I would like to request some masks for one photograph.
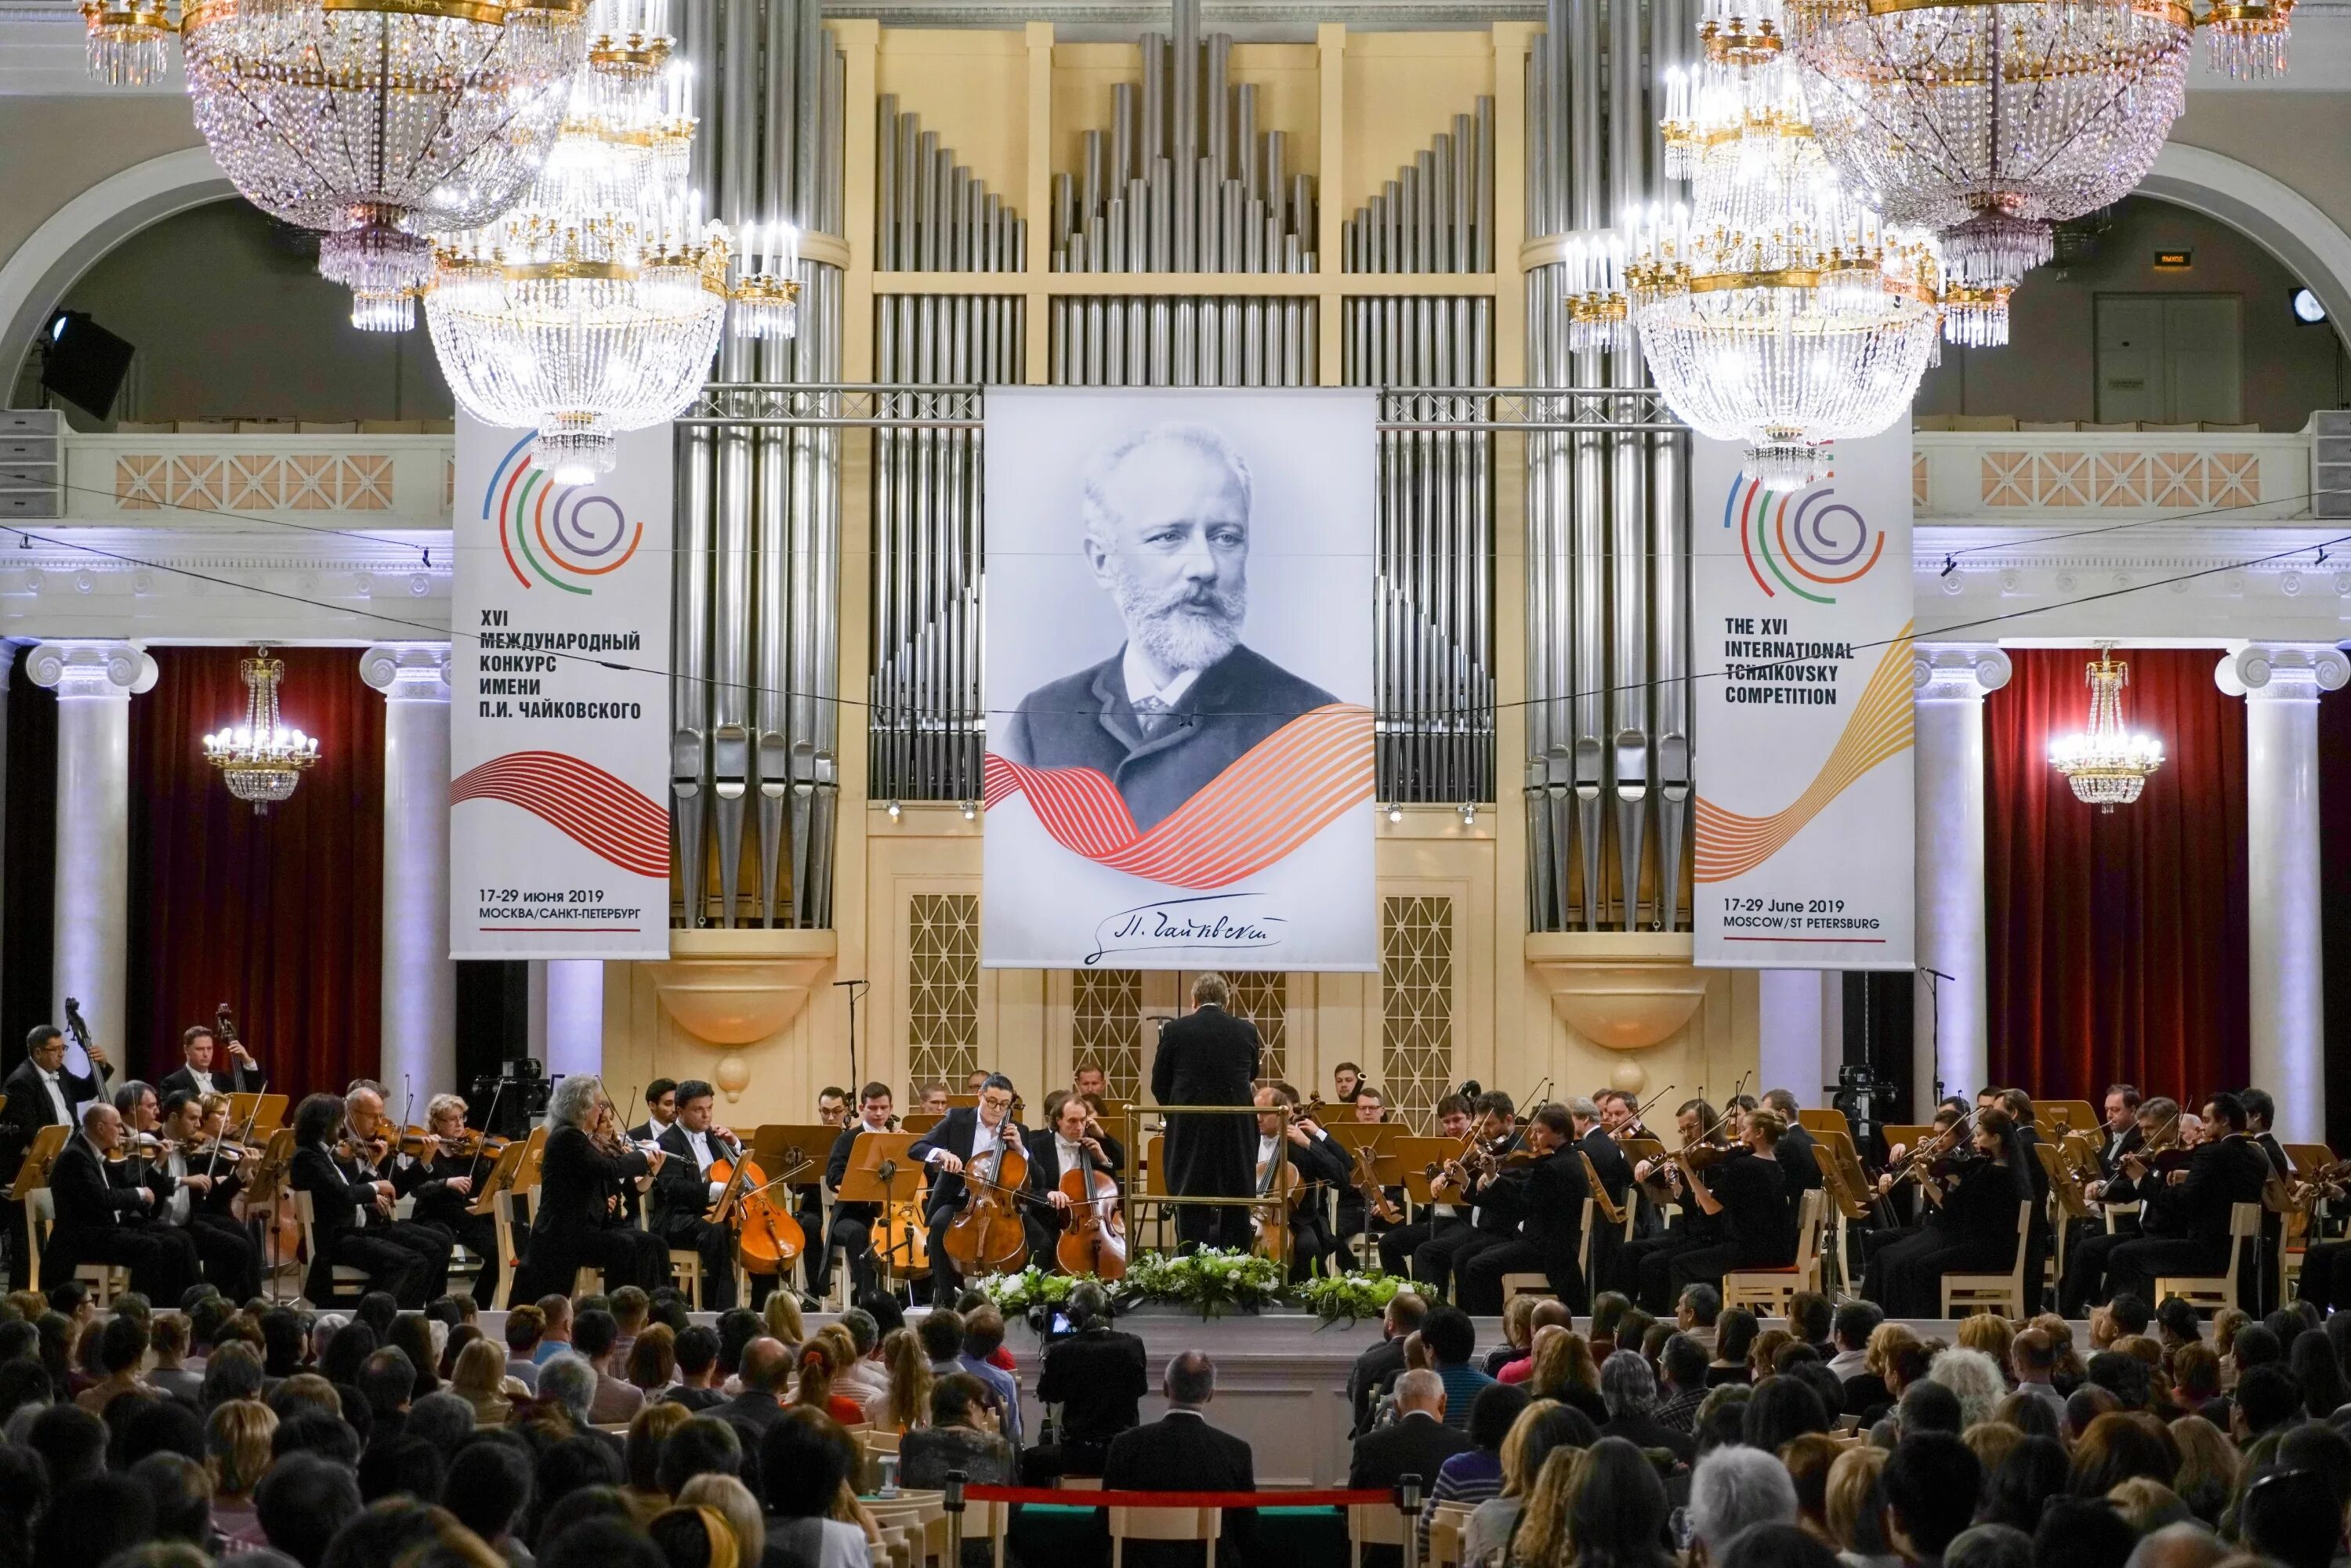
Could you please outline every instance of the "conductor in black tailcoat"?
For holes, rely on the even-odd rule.
[[[1152,1068],[1152,1092],[1159,1106],[1172,1111],[1186,1105],[1241,1106],[1251,1103],[1263,1046],[1254,1025],[1226,1011],[1229,988],[1221,975],[1207,971],[1196,978],[1191,991],[1196,1010],[1163,1027]],[[1165,1142],[1168,1192],[1178,1197],[1248,1197],[1254,1191],[1255,1124],[1249,1115],[1169,1114]],[[1178,1244],[1246,1249],[1250,1241],[1249,1210],[1245,1207],[1177,1206]]]

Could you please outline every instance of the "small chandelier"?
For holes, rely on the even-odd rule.
[[[1904,414],[1936,347],[1941,322],[1941,259],[1930,234],[1891,225],[1839,184],[1814,139],[1793,62],[1769,10],[1752,26],[1728,5],[1712,6],[1699,33],[1706,57],[1695,78],[1669,72],[1663,129],[1666,175],[1691,181],[1690,204],[1635,213],[1616,234],[1582,237],[1564,259],[1571,348],[1613,348],[1632,329],[1665,401],[1678,416],[1712,438],[1744,442],[1746,471],[1772,488],[1799,488],[1825,470],[1824,443],[1876,433]]]
[[[280,724],[277,691],[284,672],[282,661],[270,657],[266,647],[258,647],[254,657],[241,661],[240,674],[249,692],[246,721],[204,737],[203,745],[207,760],[221,770],[224,780],[234,797],[252,803],[256,814],[265,814],[271,803],[281,802],[293,796],[302,773],[319,759],[319,740]]]
[[[2122,718],[2122,691],[2128,679],[2128,665],[2113,658],[2114,643],[2099,643],[2099,658],[2086,666],[2086,679],[2092,692],[2088,729],[2054,739],[2049,752],[2051,764],[2066,777],[2077,800],[2110,813],[2116,804],[2129,805],[2138,800],[2147,776],[2162,766],[2162,742],[2150,737],[2126,732]]]

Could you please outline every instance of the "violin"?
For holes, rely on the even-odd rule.
[[[1056,1260],[1067,1273],[1092,1275],[1107,1281],[1122,1279],[1126,1270],[1128,1248],[1116,1181],[1105,1171],[1095,1167],[1090,1158],[1081,1158],[1079,1166],[1063,1173],[1057,1186],[1069,1200],[1068,1223],[1056,1244]],[[1092,1124],[1089,1122],[1087,1136],[1096,1135]]]
[[[1026,1228],[1017,1207],[1028,1176],[1028,1158],[1015,1113],[1008,1110],[998,1131],[998,1145],[990,1178],[979,1178],[967,1166],[962,1174],[967,1186],[967,1202],[946,1228],[941,1245],[965,1274],[1018,1271],[1029,1258]]]

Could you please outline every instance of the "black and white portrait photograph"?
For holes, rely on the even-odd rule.
[[[1210,961],[1306,968],[1372,967],[1371,932],[1329,882],[1357,860],[1369,892],[1374,403],[1360,393],[1038,392],[992,394],[987,422],[987,881],[983,900],[983,960],[990,964],[1186,967]]]

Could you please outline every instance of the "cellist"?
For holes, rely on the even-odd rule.
[[[994,1184],[1007,1143],[1024,1140],[1023,1131],[1010,1114],[1016,1095],[1012,1081],[1003,1073],[987,1073],[978,1088],[977,1107],[957,1107],[947,1111],[941,1121],[908,1148],[909,1155],[933,1167],[926,1220],[934,1306],[952,1307],[962,1288],[961,1271],[945,1246],[946,1230],[967,1202],[970,1180]]]
[[[707,1082],[691,1079],[676,1087],[676,1119],[662,1132],[657,1143],[671,1156],[655,1177],[651,1228],[675,1249],[693,1249],[702,1256],[703,1305],[711,1312],[726,1312],[737,1305],[734,1227],[707,1218],[710,1207],[721,1197],[725,1185],[708,1177],[714,1162],[721,1158],[739,1159],[742,1149],[731,1131],[714,1123],[715,1088]]]
[[[1029,1194],[1036,1201],[1024,1206],[1032,1262],[1042,1269],[1057,1269],[1056,1241],[1068,1223],[1069,1199],[1061,1184],[1071,1170],[1086,1171],[1089,1186],[1095,1172],[1116,1177],[1124,1170],[1125,1152],[1120,1143],[1094,1121],[1099,1106],[1092,1097],[1058,1089],[1048,1095],[1045,1104],[1046,1125],[1028,1134]]]

